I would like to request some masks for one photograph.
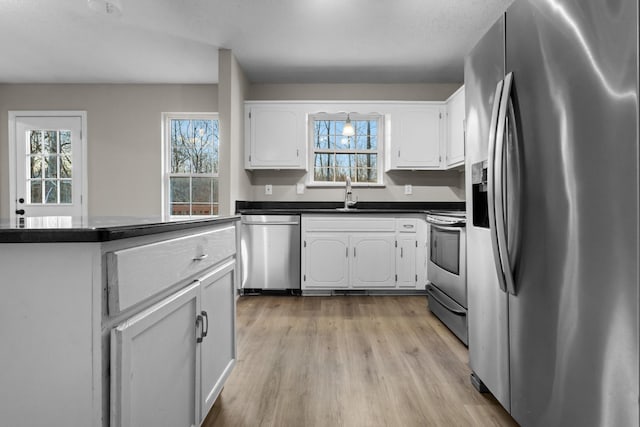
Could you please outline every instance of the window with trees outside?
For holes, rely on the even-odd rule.
[[[320,113],[309,115],[309,121],[312,151],[311,149],[313,171],[311,184],[344,183],[349,175],[353,184],[382,184],[382,150],[384,133],[382,129],[383,116],[376,114],[348,114],[355,132],[353,136],[343,136],[343,128],[347,119],[347,113],[333,114]]]
[[[219,149],[219,123],[217,114],[165,114],[165,123],[166,170],[165,189],[167,204],[166,208],[170,218],[209,216],[218,215],[219,204],[218,173]]]

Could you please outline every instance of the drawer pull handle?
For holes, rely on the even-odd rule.
[[[403,227],[407,229],[411,229],[415,227],[414,226],[410,224],[404,224]]]
[[[201,261],[207,258],[208,256],[208,254],[203,254],[197,257],[195,257],[191,260],[196,261]]]

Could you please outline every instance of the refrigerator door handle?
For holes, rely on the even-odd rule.
[[[495,166],[494,177],[495,181],[494,188],[495,215],[497,243],[502,267],[502,272],[506,286],[506,291],[515,296],[516,292],[512,264],[509,254],[507,238],[507,222],[505,206],[505,170],[506,149],[505,136],[507,133],[507,112],[511,99],[511,90],[513,86],[513,73],[511,72],[505,76],[498,117],[498,119],[495,148]]]
[[[498,242],[496,216],[495,167],[496,169],[496,137],[499,128],[497,126],[500,107],[501,105],[504,81],[500,80],[497,84],[494,97],[490,126],[488,145],[487,190],[489,227],[493,257],[498,279],[498,284],[503,292],[507,291]]]

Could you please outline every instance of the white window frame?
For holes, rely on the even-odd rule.
[[[359,182],[353,181],[351,186],[358,187],[384,187],[384,150],[386,133],[385,132],[385,115],[380,113],[371,113],[367,114],[357,113],[349,113],[348,115],[351,121],[364,120],[373,120],[377,121],[377,146],[376,150],[368,151],[361,151],[356,149],[340,150],[335,152],[347,154],[365,154],[369,153],[377,155],[376,182]],[[333,113],[323,113],[308,113],[308,166],[309,164],[306,185],[310,187],[344,187],[346,181],[315,181],[315,154],[318,152],[326,152],[315,148],[314,142],[315,122],[318,120],[332,120],[343,121],[347,119],[347,112]]]
[[[200,119],[205,120],[214,120],[218,121],[218,130],[220,129],[219,114],[210,112],[191,112],[187,113],[182,112],[178,113],[162,113],[162,162],[162,194],[161,198],[162,208],[162,219],[172,221],[201,218],[212,218],[220,215],[171,215],[170,196],[170,177],[175,174],[171,174],[171,148],[170,139],[171,131],[170,126],[171,120],[177,119],[196,120]],[[219,184],[219,171],[220,165],[218,162],[218,173],[204,174],[184,174],[185,177],[197,175],[197,176],[217,178]],[[220,153],[220,131],[218,134],[218,153]],[[220,207],[220,200],[217,200],[218,208]]]

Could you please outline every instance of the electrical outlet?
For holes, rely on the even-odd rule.
[[[404,188],[404,194],[407,195],[411,195],[412,193],[412,185],[410,184],[406,184]]]
[[[272,195],[273,191],[272,186],[271,184],[267,184],[266,186],[265,184],[265,195]]]
[[[296,188],[296,194],[300,195],[305,193],[304,192],[305,187],[304,183],[297,183]]]

